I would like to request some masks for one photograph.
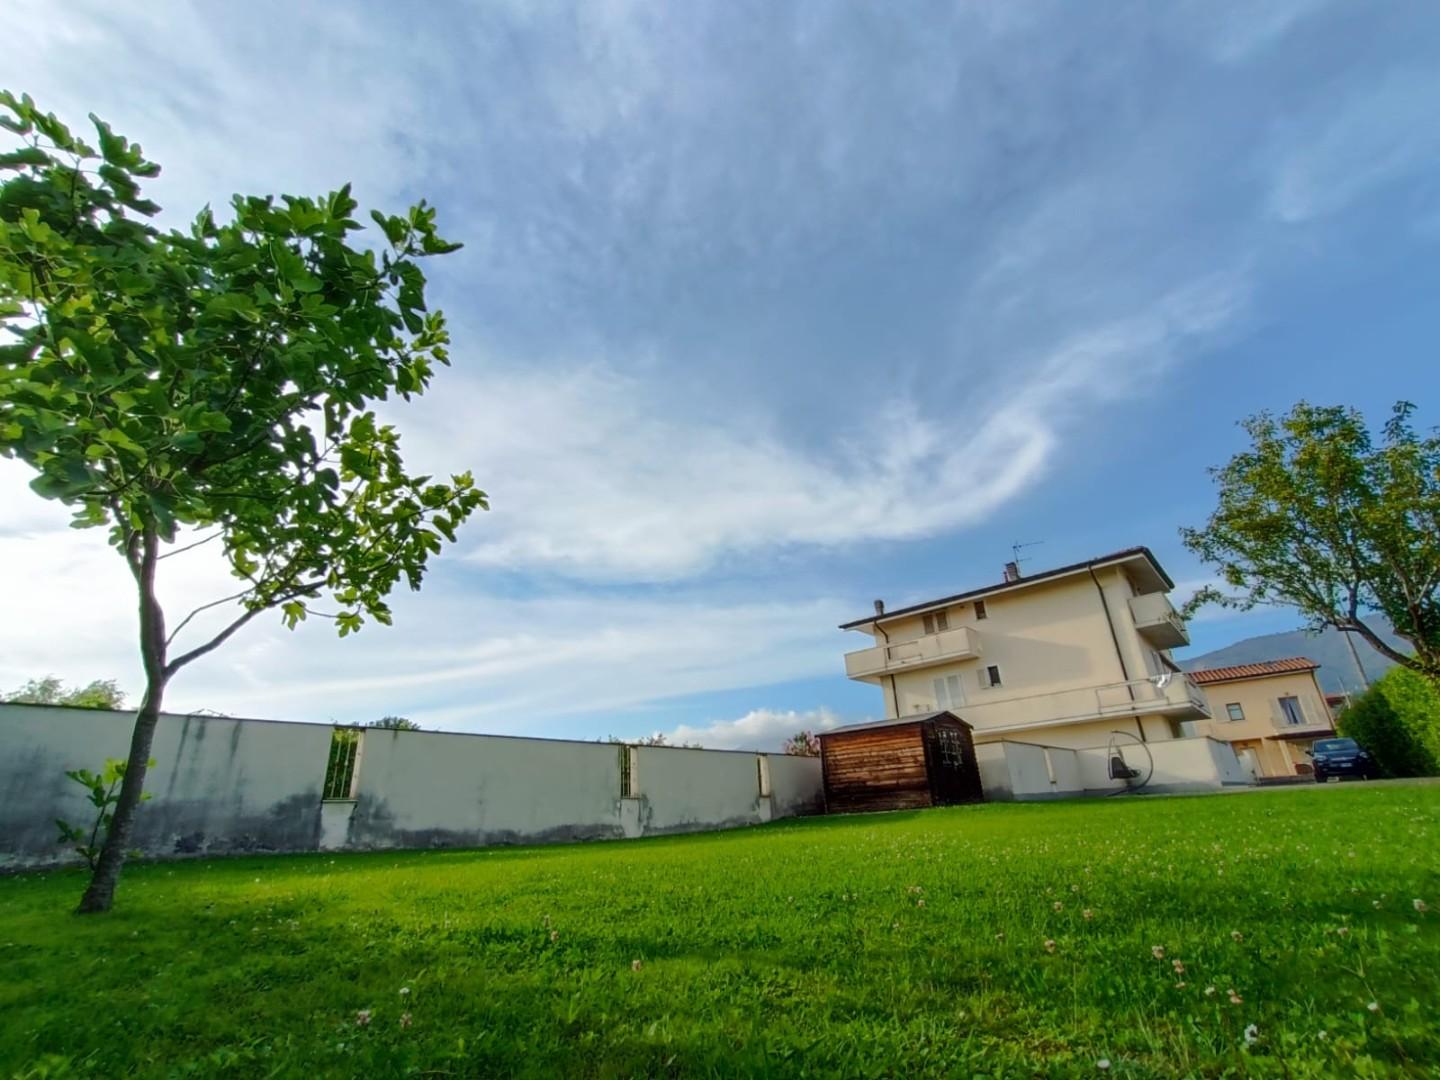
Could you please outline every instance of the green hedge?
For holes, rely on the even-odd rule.
[[[1440,691],[1434,683],[1408,669],[1397,667],[1388,672],[1344,711],[1338,719],[1338,732],[1354,739],[1371,754],[1384,772],[1392,776],[1417,776],[1440,775]]]

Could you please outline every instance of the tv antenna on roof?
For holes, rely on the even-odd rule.
[[[1031,547],[1043,545],[1044,541],[1034,541],[1032,542],[1016,542],[1011,545],[1012,555],[1012,559],[1017,569],[1025,561],[1029,561],[1020,555],[1021,550]]]

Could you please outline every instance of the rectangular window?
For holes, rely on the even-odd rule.
[[[983,687],[998,687],[1002,685],[1000,669],[997,665],[990,665],[981,672],[981,682]]]
[[[924,633],[928,635],[948,630],[948,615],[946,611],[942,610],[937,612],[923,614],[922,618]]]
[[[1240,721],[1244,720],[1244,714],[1242,706],[1238,703],[1230,703],[1225,706],[1230,721]]]
[[[964,697],[961,679],[957,673],[932,679],[937,709],[956,709],[964,704]]]
[[[336,727],[333,731],[323,789],[322,798],[326,800],[349,800],[354,798],[356,769],[360,745],[361,733],[358,729]]]
[[[621,778],[621,798],[634,798],[638,797],[637,755],[636,748],[622,744],[619,748],[619,757]]]
[[[987,611],[985,601],[978,600],[974,602],[975,616],[976,620],[983,620],[987,618]]]
[[[1290,696],[1280,698],[1279,703],[1285,722],[1290,725],[1303,725],[1306,721],[1298,698]]]

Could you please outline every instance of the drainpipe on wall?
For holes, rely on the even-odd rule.
[[[899,718],[898,701],[898,693],[896,687],[894,673],[887,675],[889,680],[892,709],[891,715],[895,718]],[[887,647],[886,661],[888,665],[888,645],[890,640],[888,634],[881,625],[878,618],[872,623],[873,628],[882,636]],[[883,614],[884,610],[884,601],[878,599],[874,601],[876,616]]]
[[[1127,691],[1133,703],[1134,699],[1134,688],[1130,685],[1131,677],[1120,644],[1107,598],[1092,566],[1086,567],[1096,588],[1103,609],[1123,678],[1127,685]],[[1136,718],[1137,731],[1142,742],[1148,741],[1139,717]]]

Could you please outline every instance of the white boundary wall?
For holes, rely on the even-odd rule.
[[[158,724],[146,788],[154,796],[138,811],[134,847],[151,857],[225,853],[477,846],[637,836],[742,826],[823,809],[820,760],[779,755],[653,747],[634,748],[631,796],[622,799],[621,746],[615,744],[493,736],[364,729],[350,800],[321,800],[333,728],[329,725],[164,714]],[[63,775],[68,769],[99,769],[107,757],[126,757],[134,714],[55,707],[0,704],[0,868],[41,865],[75,858],[57,843],[56,817],[87,826],[94,816],[83,789]]]
[[[987,800],[1030,800],[1110,793],[1126,788],[1124,781],[1110,779],[1107,746],[1073,749],[1020,741],[1001,740],[975,747]],[[1148,764],[1145,749],[1153,756],[1154,772],[1144,790],[1158,792],[1214,791],[1227,787],[1249,785],[1251,781],[1229,744],[1206,736],[1149,742],[1144,749],[1130,742],[1120,748],[1128,764],[1144,773]]]

